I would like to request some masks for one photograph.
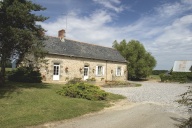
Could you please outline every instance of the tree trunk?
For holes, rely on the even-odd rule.
[[[3,57],[2,56],[1,65],[0,78],[0,87],[4,86],[5,84],[5,62]]]

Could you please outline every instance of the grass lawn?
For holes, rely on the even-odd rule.
[[[151,75],[147,78],[150,80],[155,80],[160,81],[161,80],[159,76],[160,75]]]
[[[111,94],[108,97],[107,101],[91,101],[83,99],[68,98],[57,94],[56,91],[61,89],[63,85],[57,84],[37,84],[15,83],[8,83],[7,87],[0,89],[0,127],[5,128],[11,128],[22,127],[39,124],[52,121],[56,121],[76,117],[88,113],[98,111],[106,107],[110,106],[110,101],[114,101],[125,98],[122,96]]]
[[[114,82],[110,83],[108,83],[104,85],[102,85],[102,87],[107,88],[114,88],[118,87],[116,88],[123,87],[139,87],[143,85],[138,83],[133,83],[127,82],[123,83],[119,82],[121,83],[116,82],[112,83]]]
[[[12,68],[5,68],[6,71],[12,71]],[[1,66],[0,69],[1,71]]]
[[[8,71],[12,71],[12,68],[7,68],[4,70]]]

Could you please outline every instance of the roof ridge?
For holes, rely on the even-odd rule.
[[[90,43],[85,42],[81,42],[76,40],[65,38],[67,40],[74,41],[74,42],[86,44],[96,46],[107,48],[115,50],[117,50],[111,47],[104,46]],[[55,38],[60,38],[58,37],[52,36],[48,36],[48,37]]]
[[[46,35],[44,36],[48,37],[59,38],[59,37]]]

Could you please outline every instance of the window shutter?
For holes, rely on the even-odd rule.
[[[103,70],[103,77],[105,73],[105,69],[104,66],[102,66]]]
[[[96,77],[98,74],[98,66],[96,66]]]

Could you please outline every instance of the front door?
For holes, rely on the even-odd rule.
[[[89,67],[84,67],[84,80],[87,80],[89,77]]]
[[[60,76],[60,65],[55,63],[54,65],[53,76],[53,80],[59,80],[60,79],[59,74]]]

